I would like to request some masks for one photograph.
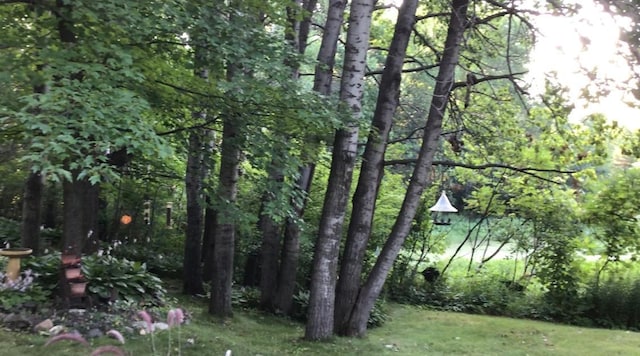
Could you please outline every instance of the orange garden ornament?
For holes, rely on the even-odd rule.
[[[132,217],[130,215],[124,214],[126,215],[122,215],[121,219],[120,217],[120,221],[123,225],[127,225],[132,222]]]

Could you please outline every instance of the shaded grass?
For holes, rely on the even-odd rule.
[[[625,355],[637,354],[640,349],[640,334],[626,331],[582,328],[535,321],[424,310],[415,307],[400,305],[389,305],[390,319],[383,327],[370,330],[367,337],[359,339],[338,338],[322,343],[312,343],[301,340],[305,326],[299,323],[250,310],[237,310],[233,319],[222,322],[207,316],[205,303],[183,300],[181,306],[191,311],[193,320],[180,330],[182,355],[223,355],[227,349],[233,350],[233,356],[248,355],[424,355]],[[91,348],[63,341],[45,348],[46,337],[32,334],[21,334],[1,330],[0,335],[0,355],[89,355]],[[124,347],[130,355],[152,355],[149,336],[135,336],[128,339]],[[156,334],[155,342],[159,355],[167,355],[168,332],[164,331]],[[173,329],[171,355],[177,355],[177,329]],[[108,344],[116,344],[114,340],[103,338],[92,342],[92,347]]]

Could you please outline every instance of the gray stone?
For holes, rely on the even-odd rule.
[[[157,322],[153,323],[153,329],[154,331],[159,330],[165,330],[169,329],[169,325],[167,323],[161,322]]]
[[[126,334],[130,335],[134,334],[134,328],[127,326],[126,325],[123,329]]]
[[[96,328],[89,330],[87,334],[87,338],[98,338],[104,336],[104,333],[99,329]]]
[[[18,330],[24,330],[32,328],[32,323],[29,319],[24,316],[19,314],[11,313],[6,316],[3,320],[4,325],[11,329]]]
[[[137,330],[145,329],[145,331],[147,327],[147,323],[145,321],[141,321],[141,320],[139,321],[135,321],[132,323],[132,327]]]

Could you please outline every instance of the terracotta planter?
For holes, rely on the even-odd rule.
[[[69,280],[77,279],[82,277],[82,273],[81,268],[77,267],[73,267],[71,268],[67,268],[64,270],[66,279]]]
[[[86,294],[86,290],[87,282],[71,282],[69,283],[70,287],[70,293],[72,297],[80,297],[85,295]]]
[[[80,262],[80,257],[76,255],[68,254],[63,254],[61,255],[62,265],[66,266],[70,266],[79,264]]]

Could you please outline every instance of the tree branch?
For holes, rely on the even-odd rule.
[[[552,169],[529,167],[517,167],[501,163],[488,163],[480,165],[475,165],[451,161],[433,161],[433,165],[452,167],[458,167],[476,170],[479,170],[493,168],[502,168],[521,173],[526,174],[545,181],[557,184],[559,183],[536,174],[537,172],[544,173],[572,174],[579,172],[574,170],[568,170]],[[386,160],[384,163],[385,166],[416,163],[416,159],[400,159],[398,160]]]

